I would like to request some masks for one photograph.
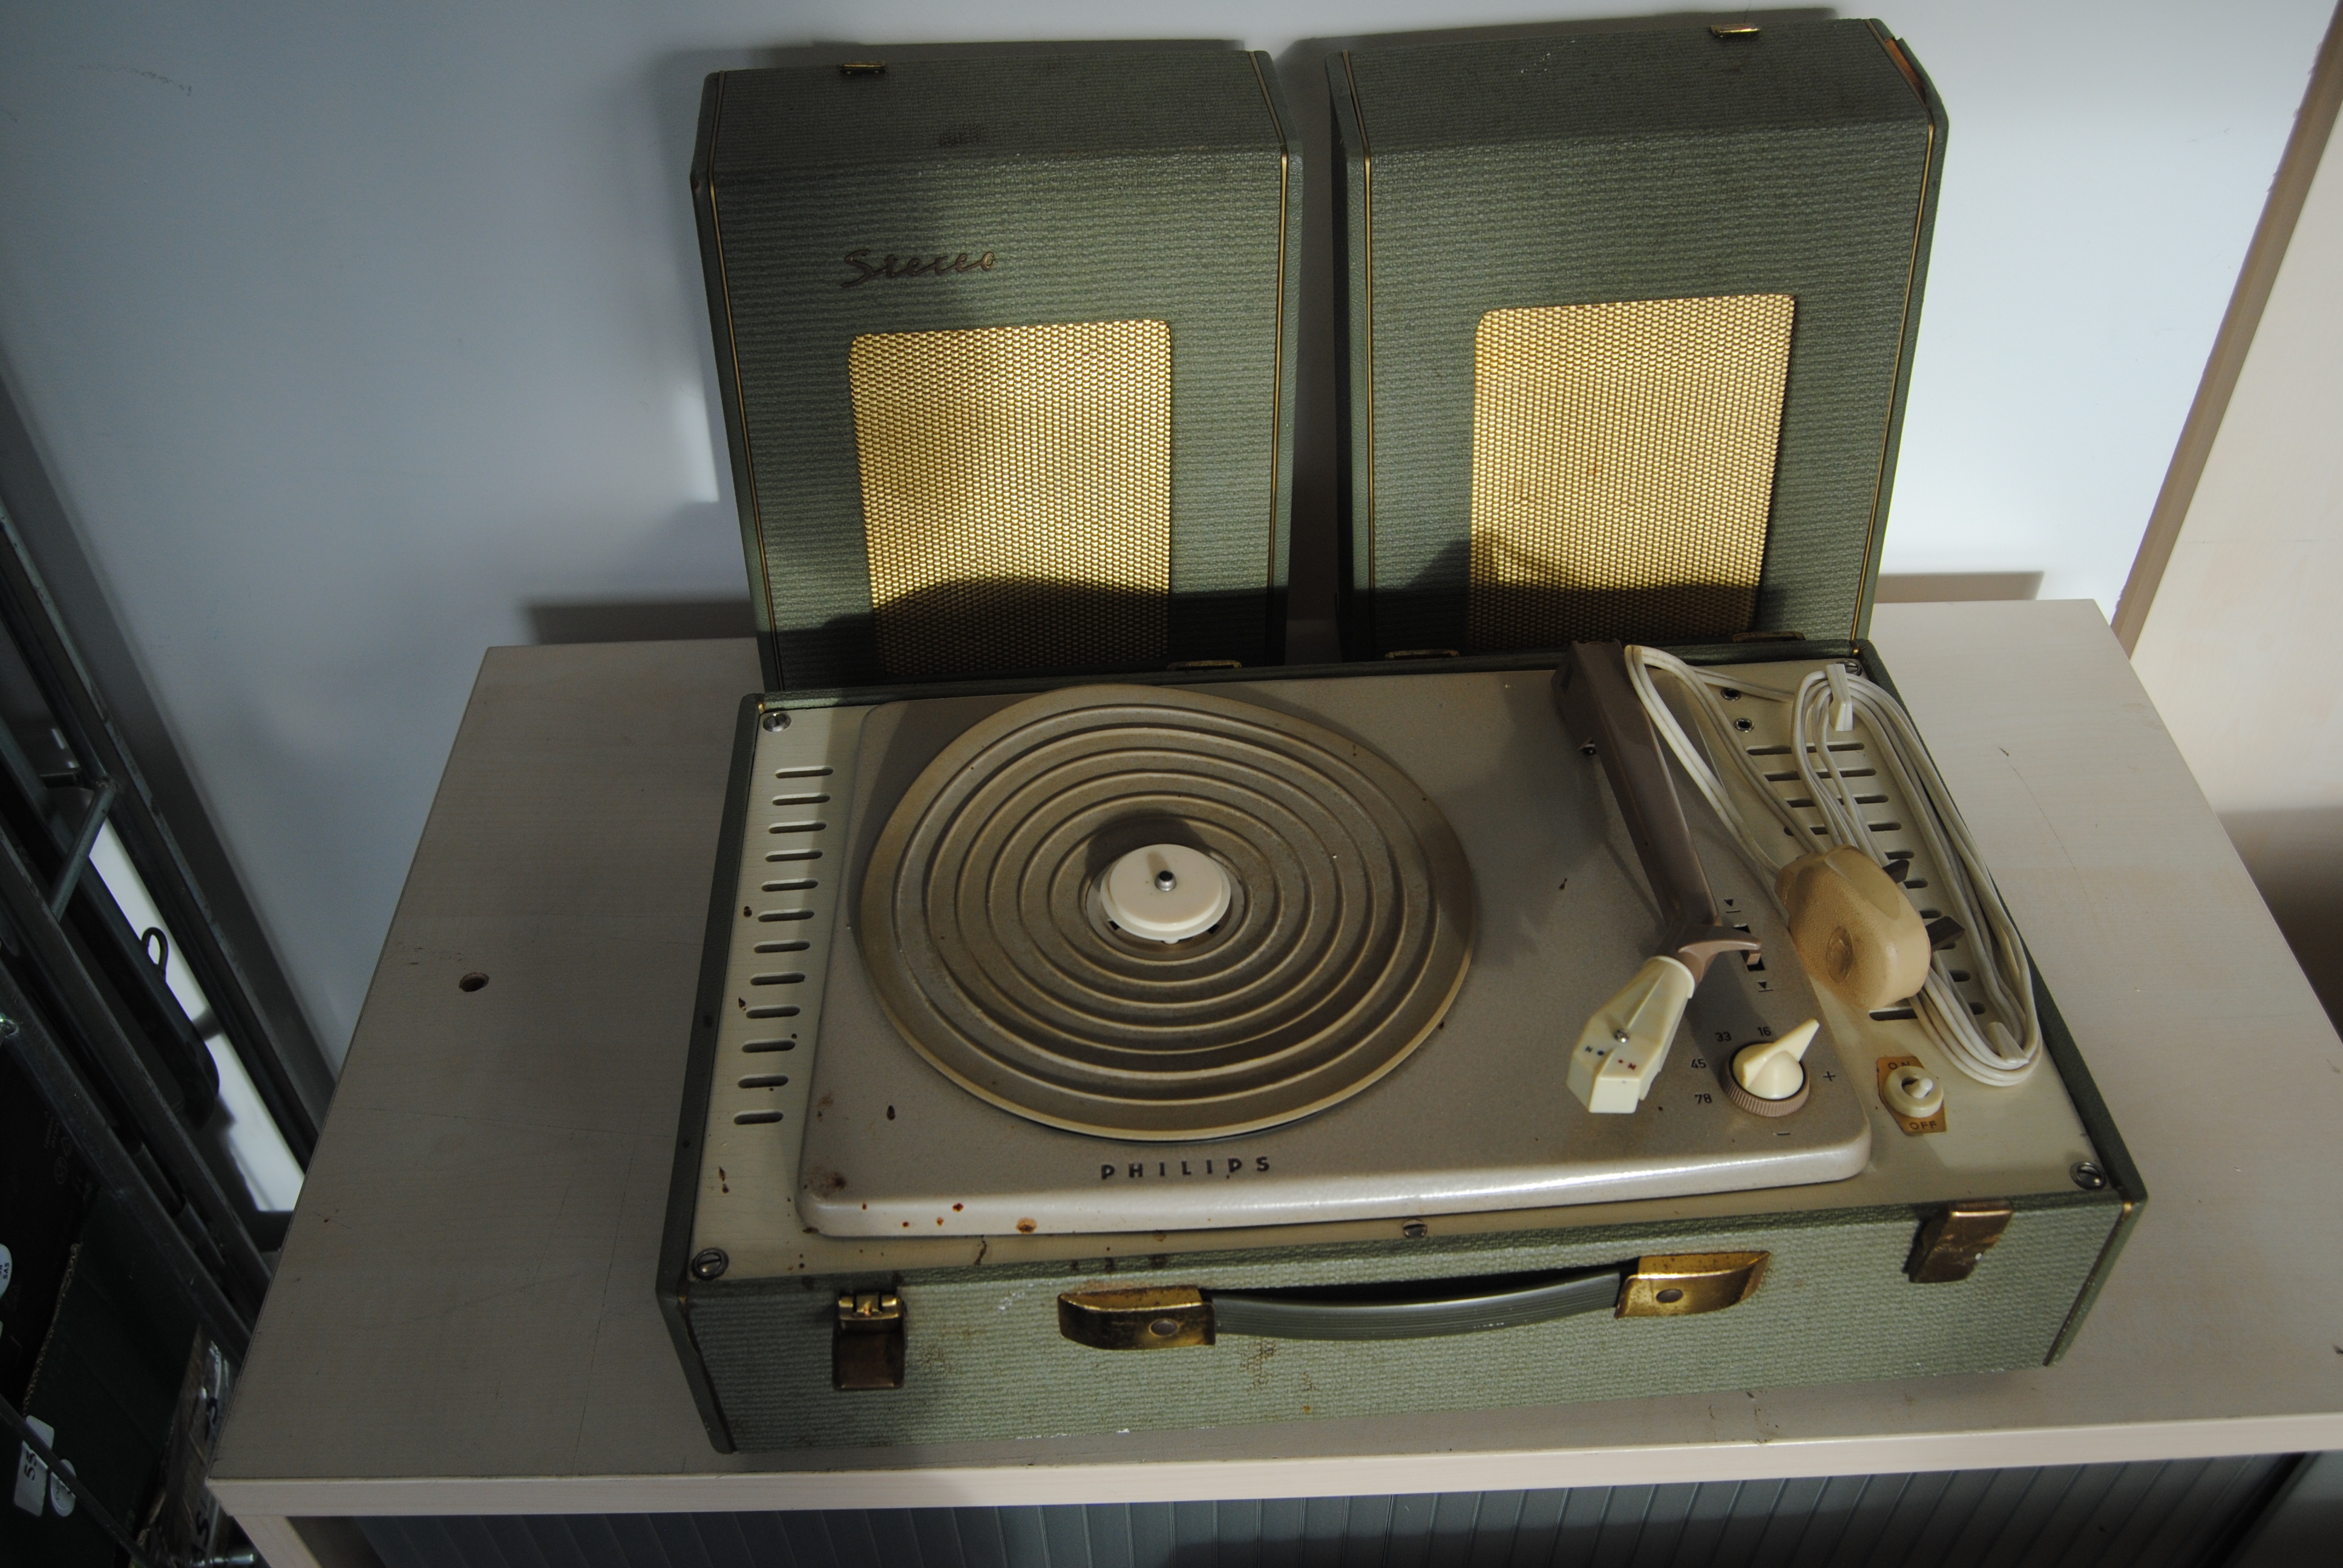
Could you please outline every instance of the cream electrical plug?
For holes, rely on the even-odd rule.
[[[1860,849],[1843,845],[1793,860],[1777,873],[1776,891],[1785,908],[1792,940],[1810,976],[1855,1008],[1865,1011],[1893,1006],[1920,990],[1928,974],[1932,948],[1925,923],[1902,889]]]

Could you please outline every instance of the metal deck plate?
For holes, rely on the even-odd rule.
[[[907,1045],[879,1006],[854,937],[841,928],[830,941],[804,1137],[799,1213],[825,1235],[870,1238],[1202,1230],[1661,1197],[1834,1181],[1864,1170],[1872,1138],[1855,1083],[1825,1032],[1807,1058],[1815,1091],[1807,1109],[1780,1121],[1748,1116],[1727,1103],[1721,1077],[1733,1049],[1822,1014],[1794,960],[1753,973],[1715,967],[1650,1097],[1634,1116],[1591,1115],[1564,1089],[1564,1060],[1584,1020],[1650,953],[1658,921],[1597,769],[1568,742],[1541,671],[1267,681],[1215,687],[1215,694],[1304,718],[1369,745],[1419,783],[1441,807],[1463,846],[1480,905],[1473,964],[1439,1030],[1398,1068],[1358,1095],[1304,1121],[1238,1138],[1166,1143],[1106,1139],[1049,1128],[1001,1111],[948,1081]],[[866,715],[853,761],[847,828],[840,920],[852,920],[864,858],[903,790],[938,752],[978,717],[1021,699],[1001,697],[890,705]],[[1717,896],[1781,956],[1790,950],[1766,900],[1721,837],[1700,833]]]

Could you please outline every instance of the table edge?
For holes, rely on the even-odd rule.
[[[1100,1460],[777,1472],[508,1477],[215,1479],[210,1490],[232,1514],[278,1517],[751,1512],[791,1510],[1121,1503],[1456,1493],[1741,1481],[2142,1462],[2343,1449],[2343,1412],[1703,1443],[1344,1454],[1218,1461]]]

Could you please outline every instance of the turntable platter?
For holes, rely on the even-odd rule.
[[[1431,1033],[1463,981],[1473,941],[1473,892],[1465,858],[1441,811],[1403,773],[1363,745],[1278,710],[1187,689],[1091,685],[1044,694],[981,719],[937,756],[906,792],[872,849],[860,890],[859,940],[867,970],[890,1018],[927,1060],[976,1095],[1035,1121],[1116,1138],[1173,1141],[1253,1131],[1303,1117],[1353,1095],[1396,1066]],[[1110,918],[1109,872],[1135,851],[1165,845],[1182,852],[1164,862],[1200,870],[1198,852],[1226,879],[1226,909],[1207,930],[1172,940],[1124,929]]]

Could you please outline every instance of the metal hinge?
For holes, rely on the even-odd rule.
[[[900,1296],[894,1292],[841,1292],[837,1300],[833,1338],[833,1387],[841,1392],[902,1388],[904,1382],[904,1311]]]
[[[2014,1214],[2014,1206],[2006,1201],[1964,1201],[1951,1204],[1924,1221],[1906,1266],[1906,1276],[1915,1283],[1953,1282],[1969,1278],[1982,1256],[2000,1240]]]

